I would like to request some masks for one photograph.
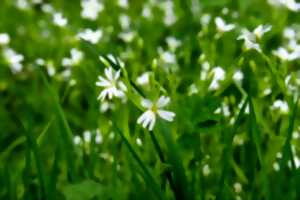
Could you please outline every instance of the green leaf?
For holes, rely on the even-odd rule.
[[[66,198],[66,200],[89,200],[98,196],[99,196],[104,193],[103,189],[104,189],[102,185],[92,180],[86,180],[77,184],[73,184],[69,185],[64,188],[63,189],[63,193]]]

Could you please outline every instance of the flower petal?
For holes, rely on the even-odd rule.
[[[173,121],[174,118],[176,114],[173,112],[168,111],[164,110],[158,110],[157,112],[159,116],[167,121],[171,121],[169,122]]]
[[[164,107],[170,102],[170,98],[165,96],[161,96],[158,100],[156,104],[158,108],[160,108]]]

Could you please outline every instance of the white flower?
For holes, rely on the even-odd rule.
[[[62,13],[54,13],[53,18],[53,23],[58,26],[62,27],[67,25],[68,21],[67,19],[63,17]]]
[[[237,182],[236,183],[235,182],[233,186],[236,193],[240,193],[242,191],[242,187],[241,183]]]
[[[73,143],[76,145],[80,145],[82,142],[82,140],[80,136],[76,135],[73,137]]]
[[[88,130],[87,130],[83,132],[83,136],[84,140],[86,143],[90,143],[92,138],[92,133]]]
[[[244,76],[243,72],[239,70],[238,70],[234,72],[233,76],[233,80],[239,83],[243,80]]]
[[[130,29],[130,22],[131,24],[130,20],[130,17],[128,15],[122,14],[119,16],[119,22],[123,30],[127,30]]]
[[[157,115],[163,119],[170,122],[174,120],[175,114],[176,113],[162,109],[164,107],[170,102],[170,98],[165,96],[162,96],[154,103],[147,99],[143,99],[141,103],[143,107],[147,109],[142,115],[138,118],[137,123],[142,125],[145,128],[149,127],[147,128],[151,131],[153,130],[156,120],[156,115]]]
[[[208,176],[211,172],[210,166],[207,164],[205,164],[202,169],[202,172],[204,176]]]
[[[181,47],[181,41],[176,39],[175,37],[170,36],[166,38],[166,41],[169,47],[172,51],[176,50],[180,45]]]
[[[98,128],[96,131],[95,142],[96,144],[100,144],[103,143],[103,138],[102,134]]]
[[[213,77],[212,81],[209,87],[209,90],[215,90],[219,88],[220,86],[220,81],[221,81],[225,79],[226,72],[220,67],[218,66],[212,69]]]
[[[164,20],[163,18],[164,23],[166,26],[170,26],[174,24],[175,23],[177,19],[173,9],[174,9],[173,1],[167,0],[169,1],[164,1],[164,2],[160,4],[161,9],[164,11]]]
[[[23,66],[21,62],[24,60],[24,56],[15,52],[13,49],[7,48],[9,49],[5,49],[3,53],[4,53],[4,58],[6,59],[10,66],[11,70],[13,73],[17,73],[21,71],[23,68]]]
[[[288,113],[289,109],[288,105],[286,101],[278,100],[276,100],[271,107],[272,110],[279,110],[283,113]]]
[[[139,85],[148,85],[149,83],[149,74],[150,76],[149,72],[146,72],[144,73],[138,77],[137,76],[136,83]]]
[[[82,0],[81,3],[82,10],[81,13],[81,17],[86,19],[95,20],[97,19],[99,12],[101,12],[103,9],[103,5],[98,2],[98,0]]]
[[[220,17],[216,17],[215,19],[215,23],[217,27],[218,32],[223,33],[223,32],[227,32],[232,30],[236,27],[235,26],[234,24],[226,24],[226,22]]]
[[[255,28],[253,32],[255,36],[259,39],[261,39],[264,34],[268,32],[272,29],[272,26],[270,25],[259,25],[259,26]]]
[[[111,66],[107,68],[105,68],[105,74],[106,78],[105,78],[101,76],[98,77],[99,81],[96,82],[96,85],[104,88],[98,97],[99,100],[100,98],[102,102],[106,98],[111,99],[114,97],[123,98],[125,97],[125,93],[127,90],[126,86],[125,85],[122,81],[119,80],[121,71],[119,69],[116,73]]]
[[[123,8],[128,8],[129,4],[128,5],[128,0],[118,0],[118,5]]]
[[[81,61],[83,57],[83,53],[79,50],[75,48],[72,48],[70,53],[71,55],[71,57],[69,58],[63,58],[62,63],[62,65],[66,67],[68,66],[72,66],[77,65]]]
[[[6,45],[10,42],[10,38],[8,34],[6,33],[0,33],[0,45]]]
[[[253,49],[259,52],[261,52],[261,50],[260,46],[257,42],[257,39],[261,39],[263,35],[267,32],[271,30],[272,26],[268,25],[259,25],[259,26],[255,28],[253,32],[251,32],[247,29],[242,29],[242,31],[241,35],[236,39],[240,40],[244,40],[245,43],[244,43],[247,50]]]
[[[290,10],[295,12],[300,10],[300,3],[298,3],[294,0],[268,0],[269,4],[273,5],[274,6],[281,6],[285,7]]]
[[[171,51],[164,51],[162,52],[161,52],[160,56],[161,60],[167,64],[175,64],[176,62],[176,56],[175,54],[170,52]]]
[[[296,35],[296,31],[292,28],[291,27],[287,27],[284,29],[283,36],[283,37],[290,40],[295,39]]]
[[[86,29],[83,31],[78,33],[77,36],[79,38],[87,41],[93,44],[97,44],[102,37],[103,33],[102,30],[98,29],[95,31],[94,31],[90,29]]]
[[[257,52],[261,52],[261,49],[258,43],[256,43],[256,38],[255,34],[254,34],[248,30],[247,29],[243,29],[241,35],[236,39],[239,40],[244,40],[244,42],[246,50],[248,50],[253,49],[259,51]]]

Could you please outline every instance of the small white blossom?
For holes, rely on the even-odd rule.
[[[260,45],[257,43],[257,39],[261,39],[263,35],[267,32],[271,30],[272,26],[268,25],[259,25],[259,26],[255,28],[253,32],[251,32],[247,29],[242,29],[241,35],[236,39],[240,40],[244,40],[245,48],[248,50],[253,49],[259,52],[261,52],[261,50]]]
[[[104,9],[102,4],[99,3],[98,0],[82,0],[81,3],[82,10],[81,13],[81,17],[87,19],[92,20],[96,20],[98,16],[99,13]]]
[[[204,176],[208,176],[211,172],[211,170],[208,164],[205,164],[202,169],[202,172]]]
[[[220,81],[224,80],[225,78],[226,72],[220,67],[218,66],[212,69],[213,76],[213,79],[209,87],[209,90],[217,90],[220,86]]]
[[[162,109],[170,102],[170,98],[168,97],[162,96],[154,103],[147,99],[143,99],[141,103],[142,106],[147,109],[142,115],[138,118],[137,123],[142,125],[145,128],[149,127],[147,128],[151,131],[153,130],[156,120],[156,115],[157,115],[163,119],[170,122],[174,120],[175,114],[176,113]]]
[[[160,5],[164,12],[164,20],[163,18],[164,23],[166,26],[170,26],[174,24],[175,23],[177,19],[173,9],[174,9],[173,1],[168,0],[164,2]]]
[[[82,52],[79,50],[75,48],[72,48],[70,52],[71,56],[70,58],[63,58],[62,63],[63,66],[73,66],[79,64],[80,62],[83,58],[83,52]]]
[[[83,136],[84,140],[86,143],[90,143],[92,138],[92,135],[90,131],[86,130],[85,132],[84,130]]]
[[[236,39],[240,40],[244,40],[244,44],[247,51],[248,50],[253,49],[259,52],[261,52],[261,49],[259,45],[256,41],[256,37],[253,33],[246,29],[243,29],[241,35]]]
[[[205,15],[204,13],[201,17],[200,21],[201,25],[205,27],[208,26],[209,22],[210,24],[211,19],[211,15],[207,13]]]
[[[63,17],[62,13],[54,13],[53,18],[53,23],[58,26],[62,27],[67,25],[68,21],[67,19]]]
[[[220,17],[216,17],[215,19],[215,23],[217,27],[218,32],[221,33],[227,32],[232,30],[236,27],[235,26],[234,24],[226,24],[226,22]]]
[[[105,78],[101,76],[98,77],[99,80],[96,83],[97,86],[102,87],[104,88],[98,97],[101,101],[105,101],[103,100],[108,97],[110,100],[114,97],[123,98],[125,97],[125,93],[127,90],[126,86],[125,85],[122,81],[119,80],[121,71],[119,69],[116,73],[111,66],[107,68],[105,68],[105,74],[106,78]]]
[[[149,72],[146,72],[144,73],[138,77],[137,76],[136,83],[139,85],[148,85],[149,83]]]
[[[280,166],[278,162],[274,162],[273,164],[273,168],[275,171],[279,171],[280,170]]]
[[[287,113],[289,110],[289,109],[288,105],[286,101],[278,100],[276,100],[271,107],[273,110],[279,110],[283,113]]]
[[[244,75],[242,71],[238,70],[234,72],[233,76],[233,80],[237,82],[238,83],[242,83],[240,82],[244,79]]]
[[[103,138],[102,134],[98,128],[96,131],[95,142],[96,144],[100,144],[103,143]]]
[[[97,44],[102,37],[103,33],[102,30],[98,29],[94,31],[91,29],[86,29],[83,31],[78,33],[77,36],[80,39],[82,39],[87,41],[93,44]]]
[[[118,5],[123,8],[128,8],[129,4],[128,5],[128,0],[118,0]]]
[[[264,34],[268,32],[272,29],[272,26],[270,25],[259,25],[259,26],[255,28],[253,32],[258,39],[261,39]]]
[[[23,66],[21,62],[24,60],[24,56],[15,52],[13,49],[8,48],[3,51],[4,57],[10,66],[11,70],[13,73],[17,73],[21,71],[23,68]]]
[[[238,182],[234,183],[233,187],[234,185],[234,189],[236,193],[240,193],[242,191],[242,187],[241,183]]]
[[[181,41],[176,39],[175,37],[170,36],[166,38],[166,41],[169,47],[172,51],[176,50],[180,45],[181,47]]]
[[[76,145],[80,145],[82,142],[82,140],[80,136],[76,135],[73,137],[73,143]]]
[[[10,42],[10,38],[8,34],[6,33],[0,33],[0,45],[6,45]]]
[[[130,24],[131,22],[129,16],[124,14],[121,14],[119,17],[119,22],[123,30],[127,30],[130,29]]]

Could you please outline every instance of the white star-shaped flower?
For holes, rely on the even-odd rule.
[[[220,32],[221,33],[230,31],[234,29],[235,27],[235,25],[233,24],[226,24],[226,23],[221,17],[217,17],[215,18],[215,22],[218,32]]]
[[[240,40],[244,40],[245,48],[248,50],[253,49],[259,52],[261,52],[262,51],[259,44],[257,43],[257,39],[261,39],[263,35],[267,32],[271,30],[272,26],[270,25],[259,25],[259,26],[255,28],[253,32],[251,32],[247,29],[243,29],[240,36],[236,39]]]
[[[98,77],[99,80],[96,83],[97,86],[102,87],[104,88],[98,97],[101,101],[104,101],[107,96],[110,100],[114,97],[123,98],[125,97],[125,93],[127,90],[127,88],[123,82],[119,80],[121,71],[119,69],[116,73],[111,66],[107,68],[105,68],[105,74],[106,78],[105,78],[101,76]]]
[[[97,19],[98,15],[104,8],[104,6],[96,0],[82,0],[81,3],[82,10],[81,13],[82,18],[83,18],[95,21]]]
[[[142,125],[145,128],[149,127],[148,128],[148,130],[152,131],[154,127],[156,120],[156,115],[157,115],[163,119],[170,122],[174,120],[175,114],[176,113],[162,109],[164,107],[170,102],[170,98],[165,96],[162,96],[155,102],[154,103],[147,99],[143,99],[141,103],[142,106],[147,109],[142,115],[138,118],[137,123]]]

